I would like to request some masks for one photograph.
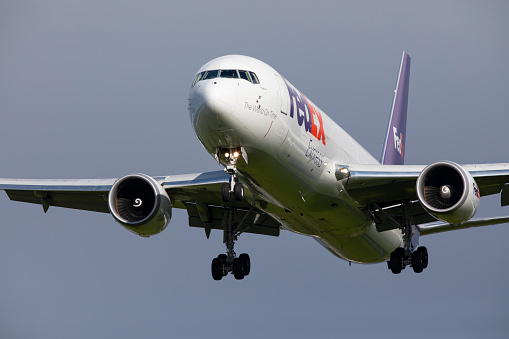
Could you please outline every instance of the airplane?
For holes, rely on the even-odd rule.
[[[425,246],[419,246],[420,236],[466,228],[508,223],[509,217],[473,219],[481,196],[501,194],[501,206],[509,205],[509,163],[460,165],[450,161],[441,161],[426,165],[404,165],[410,68],[410,56],[403,52],[381,158],[377,160],[283,76],[264,62],[248,56],[230,55],[219,57],[207,63],[198,70],[191,85],[188,101],[188,110],[193,129],[204,148],[225,170],[191,174],[155,176],[137,173],[114,179],[74,179],[70,180],[0,179],[0,189],[5,191],[11,200],[42,205],[45,213],[52,206],[108,213],[122,226],[139,236],[148,237],[162,232],[170,222],[173,208],[187,210],[190,226],[203,228],[208,239],[212,229],[222,231],[226,251],[212,260],[211,271],[214,280],[220,280],[230,272],[238,281],[250,274],[251,262],[248,253],[237,255],[233,247],[242,233],[279,236],[281,229],[312,237],[334,255],[351,263],[387,263],[389,270],[398,275],[407,266],[420,274],[428,265],[428,252]]]

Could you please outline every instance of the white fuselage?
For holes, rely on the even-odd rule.
[[[346,260],[365,263],[385,261],[392,251],[402,244],[401,232],[397,231],[378,232],[369,211],[349,197],[342,184],[335,176],[335,164],[379,164],[376,160],[337,124],[271,67],[255,58],[235,55],[217,58],[204,65],[197,73],[213,70],[238,70],[254,72],[260,82],[238,78],[213,77],[193,83],[189,98],[189,111],[194,129],[200,141],[210,154],[215,155],[217,149],[242,148],[246,154],[237,163],[238,176],[255,194],[263,196],[269,204],[257,203],[257,207],[279,220],[285,229],[313,237],[334,254]]]

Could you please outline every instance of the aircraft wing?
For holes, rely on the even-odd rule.
[[[343,179],[345,188],[350,196],[359,203],[370,207],[374,213],[378,231],[383,231],[397,228],[404,223],[405,214],[402,203],[406,202],[410,208],[410,216],[412,224],[418,225],[422,235],[436,233],[465,228],[491,225],[509,222],[509,217],[505,217],[482,219],[473,219],[458,225],[443,222],[439,222],[422,207],[418,200],[416,185],[417,179],[426,166],[417,165],[350,165],[348,178]],[[473,177],[479,189],[480,196],[484,196],[501,193],[501,206],[509,205],[509,163],[501,163],[499,164],[484,164],[462,165],[460,166]],[[337,172],[343,167],[338,165]]]
[[[43,180],[37,179],[0,179],[0,189],[5,191],[11,200],[16,201],[38,204],[42,205],[45,212],[48,210],[49,206],[54,206],[100,212],[109,213],[107,200],[109,191],[117,179],[90,179],[61,180],[47,179]]]
[[[399,228],[404,220],[403,201],[409,204],[412,223],[418,225],[422,235],[464,228],[490,225],[508,222],[509,217],[470,220],[460,225],[436,222],[435,218],[426,212],[418,200],[416,190],[416,181],[425,166],[403,165],[349,165],[349,177],[345,181],[344,186],[350,196],[358,202],[371,208],[374,213],[378,231],[382,231]],[[7,179],[0,179],[0,190],[5,190],[10,200],[37,204],[41,204],[45,212],[52,206],[108,213],[108,193],[117,179],[77,179],[73,180]],[[222,171],[153,177],[166,190],[174,208],[187,209],[190,226],[205,228],[207,236],[211,229],[222,229],[224,206],[221,196],[221,186],[228,181],[229,176]],[[509,205],[509,164],[496,164],[464,165],[463,168],[470,173],[478,184],[481,196],[501,193],[501,206]],[[244,232],[279,236],[280,224],[268,215],[260,211],[256,206],[264,198],[251,194],[242,202],[232,201],[233,206],[238,210],[236,218],[246,226]],[[264,204],[271,203],[264,200]]]
[[[108,194],[117,179],[74,179],[68,180],[40,179],[0,179],[0,190],[4,190],[11,200],[42,205],[45,213],[52,206],[91,211],[109,213],[108,200]],[[153,177],[168,193],[174,208],[186,209],[188,213],[190,226],[206,228],[207,237],[211,229],[222,229],[222,222],[224,206],[221,196],[221,185],[228,182],[229,176],[222,171],[201,173]],[[276,220],[261,212],[255,206],[255,198],[247,196],[243,202],[232,201],[231,205],[235,206],[237,210],[236,219],[242,220],[245,228],[244,232],[279,236],[279,224]]]
[[[367,204],[373,203],[389,205],[406,199],[417,200],[416,189],[416,181],[418,176],[426,166],[420,165],[350,165],[348,167],[350,174],[346,185],[345,186],[349,193],[356,201]],[[483,164],[461,165],[464,169],[470,173],[479,187],[481,197],[499,193],[503,190],[506,183],[509,183],[509,163],[502,163],[498,164]]]

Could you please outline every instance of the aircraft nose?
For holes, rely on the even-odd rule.
[[[190,110],[193,120],[195,120],[198,115],[202,118],[208,116],[221,119],[221,120],[226,119],[232,115],[235,110],[237,103],[237,91],[235,87],[230,84],[222,82],[220,78],[216,80],[197,84],[191,89],[189,100]]]

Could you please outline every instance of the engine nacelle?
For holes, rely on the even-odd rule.
[[[464,170],[460,165],[447,161],[434,163],[428,166],[422,171],[417,180],[416,186],[418,199],[425,210],[436,218],[445,222],[457,225],[468,221],[475,213],[479,202],[480,192],[475,181],[469,172]]]
[[[109,193],[108,202],[110,212],[116,220],[123,226],[129,230],[141,236],[146,237],[159,233],[165,229],[171,218],[172,208],[172,204],[168,195],[162,186],[153,178],[144,174],[132,174],[121,178],[115,182]]]

